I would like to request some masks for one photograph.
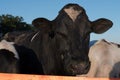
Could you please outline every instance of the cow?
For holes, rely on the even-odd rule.
[[[84,75],[79,75],[79,76],[94,77],[98,77],[113,78],[120,78],[120,44],[112,43],[114,42],[109,42],[104,39],[97,41],[90,49],[89,53],[89,57],[91,64],[90,69],[88,73]]]
[[[101,18],[94,21],[90,21],[86,13],[85,9],[77,4],[72,3],[68,3],[70,4],[65,5],[59,12],[58,16],[53,20],[51,20],[51,21],[45,18],[37,18],[32,21],[32,24],[39,29],[36,32],[28,34],[24,34],[28,36],[19,36],[18,39],[15,40],[15,43],[19,45],[23,45],[30,48],[31,49],[35,52],[39,60],[42,64],[44,73],[50,75],[68,75],[73,76],[79,74],[87,73],[87,72],[89,68],[90,64],[88,56],[89,47],[90,33],[93,32],[99,34],[106,32],[107,30],[111,28],[113,24],[112,21],[104,18]]]
[[[19,31],[7,32],[2,38],[1,36],[1,40],[6,40],[10,42],[14,42],[15,39],[20,35],[29,33],[34,32],[32,30],[29,30],[25,31]]]
[[[15,44],[13,43],[15,42],[9,42],[5,40],[2,40],[0,43],[0,65],[1,63],[0,68],[0,72],[7,73],[13,73],[28,74],[44,74],[43,71],[41,63],[39,63],[35,54],[32,50],[27,48],[23,46],[19,46]]]
[[[7,42],[4,40],[3,39],[0,43],[0,72],[7,73],[18,73],[19,72],[19,68],[18,64],[19,60],[18,62],[19,58],[18,53],[17,52],[13,46],[12,47],[13,43],[11,42]]]

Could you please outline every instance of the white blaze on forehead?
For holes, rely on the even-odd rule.
[[[13,42],[9,42],[5,40],[2,40],[0,43],[0,49],[5,49],[10,51],[14,53],[15,57],[15,58],[19,59],[18,53],[17,53],[16,49],[15,49],[13,44],[15,43]]]
[[[71,8],[65,8],[64,10],[74,22],[77,17],[82,11],[83,10],[77,11],[79,10],[74,10],[73,7],[69,7]]]

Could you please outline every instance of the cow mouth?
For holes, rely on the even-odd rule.
[[[72,75],[79,75],[87,73],[89,69],[90,65],[90,63],[88,61],[87,63],[75,64],[71,64],[69,67],[69,68],[68,72]]]

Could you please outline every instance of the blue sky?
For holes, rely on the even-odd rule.
[[[32,20],[38,17],[44,17],[50,20],[53,20],[57,15],[60,9],[65,5],[69,3],[76,3],[80,5],[85,8],[87,14],[90,20],[93,21],[99,18],[106,18],[112,20],[114,24],[113,27],[106,32],[102,34],[96,34],[92,33],[91,36],[91,40],[96,40],[103,39],[103,38],[109,41],[116,42],[116,43],[120,43],[120,11],[120,0],[0,0],[0,15],[5,14],[10,14],[16,16],[22,16],[24,19],[24,21],[30,24],[31,24]]]

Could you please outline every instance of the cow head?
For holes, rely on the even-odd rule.
[[[110,28],[111,28],[113,24],[110,20],[103,18],[97,19],[99,20],[91,21],[89,20],[87,15],[83,7],[82,7],[77,4],[67,4],[61,9],[57,17],[51,22],[52,24],[52,28],[48,28],[51,30],[49,31],[54,31],[54,37],[52,38],[56,38],[58,53],[55,54],[61,54],[61,59],[64,66],[65,73],[69,75],[73,75],[86,73],[88,70],[89,64],[90,66],[89,61],[88,55],[89,47],[90,33],[92,32],[100,34],[106,31]],[[49,24],[48,26],[45,27],[49,27]],[[39,20],[38,21],[39,23]]]
[[[92,32],[97,33],[99,34],[104,32],[108,30],[112,25],[112,21],[111,21],[107,19],[103,18],[93,21],[93,22],[89,20],[87,15],[83,7],[80,6],[76,4],[69,4],[65,5],[59,13],[59,14],[55,20],[57,24],[56,23],[57,27],[56,30],[60,37],[60,51],[65,52],[62,54],[62,58],[64,63],[64,67],[66,71],[68,74],[72,74],[74,75],[79,74],[86,73],[88,69],[87,69],[89,66],[89,62],[88,55],[89,47],[90,33]]]

